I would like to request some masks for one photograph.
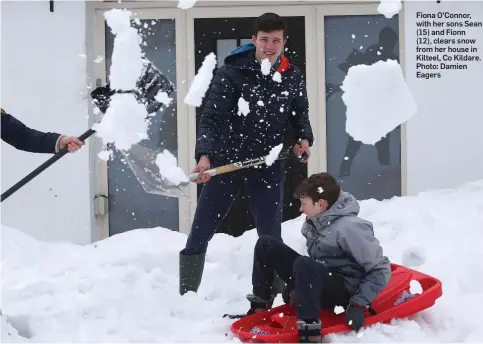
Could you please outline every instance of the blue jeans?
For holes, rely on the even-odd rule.
[[[258,171],[237,171],[212,177],[202,188],[190,234],[186,243],[184,254],[198,254],[206,251],[208,244],[228,212],[242,186],[246,185],[252,212],[256,225],[258,235],[271,235],[281,241],[281,226],[283,215],[283,195],[284,191],[283,166],[280,167],[280,175],[269,178],[258,178],[264,175]]]

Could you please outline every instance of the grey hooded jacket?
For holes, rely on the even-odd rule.
[[[338,199],[328,210],[317,216],[307,219],[302,228],[302,233],[307,239],[308,255],[329,268],[331,272],[339,274],[344,278],[347,289],[352,295],[350,302],[366,307],[380,292],[387,284],[391,275],[390,260],[385,256],[379,242],[374,235],[372,223],[357,217],[360,207],[357,200],[349,193],[341,191]]]

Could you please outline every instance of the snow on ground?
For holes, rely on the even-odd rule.
[[[2,226],[2,313],[2,342],[12,337],[23,339],[7,328],[6,318],[31,342],[238,342],[229,330],[232,321],[222,318],[222,314],[244,312],[249,308],[244,296],[251,291],[251,272],[253,249],[257,236],[253,230],[237,238],[218,233],[210,243],[203,282],[197,294],[189,293],[181,297],[178,292],[178,253],[185,243],[186,235],[160,228],[134,230],[87,246],[39,242],[14,229]],[[483,214],[483,180],[462,186],[459,190],[445,190],[426,192],[414,197],[403,197],[381,202],[373,200],[361,202],[361,216],[373,221],[376,233],[390,259],[395,263],[409,262],[412,267],[441,279],[443,283],[443,295],[433,307],[410,319],[398,320],[388,325],[377,325],[364,330],[362,334],[330,335],[325,339],[335,342],[478,342],[483,338],[483,330],[480,321],[483,304],[483,254],[481,250]],[[300,233],[303,216],[283,224],[283,240],[300,253],[305,253],[305,243]],[[281,304],[280,296],[275,305]]]
[[[417,106],[407,85],[400,65],[394,60],[379,61],[371,65],[359,65],[350,67],[341,87],[344,92],[342,98],[347,109],[346,132],[356,140],[368,144],[374,144],[398,126],[412,118],[417,112]]]

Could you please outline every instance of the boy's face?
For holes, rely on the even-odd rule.
[[[273,65],[282,52],[285,45],[284,34],[284,30],[276,30],[278,31],[267,32],[259,31],[255,37],[255,34],[252,38],[253,44],[255,45],[256,49],[255,55],[258,61],[260,61],[267,58],[270,62],[272,66]]]
[[[300,212],[304,213],[308,218],[310,218],[318,215],[324,212],[327,208],[328,204],[326,200],[322,200],[322,199],[314,203],[314,202],[310,197],[306,196],[300,199],[301,203]]]

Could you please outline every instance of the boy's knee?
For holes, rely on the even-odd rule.
[[[293,269],[294,273],[304,270],[306,270],[312,263],[313,262],[311,258],[306,256],[300,256],[298,257],[297,257],[293,264]]]
[[[269,235],[261,235],[258,239],[256,244],[255,247],[263,247],[270,243],[273,239],[274,238]]]

